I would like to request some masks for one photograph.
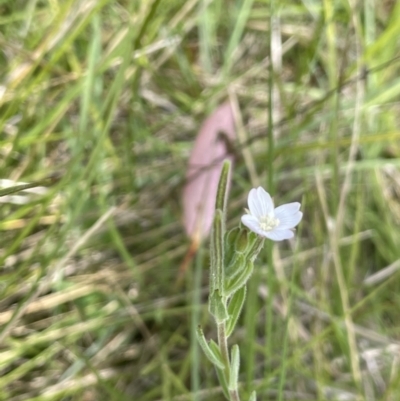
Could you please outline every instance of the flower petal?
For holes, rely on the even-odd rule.
[[[295,236],[294,235],[293,231],[289,230],[272,230],[274,231],[265,232],[265,234],[264,236],[274,241],[281,241],[287,239],[293,238]]]
[[[259,234],[260,228],[259,222],[256,217],[252,215],[246,214],[247,215],[243,215],[241,218],[242,223],[252,231]]]
[[[290,229],[294,227],[301,221],[303,214],[299,210],[301,205],[297,202],[286,204],[280,206],[275,209],[275,216],[280,222],[280,223],[277,229],[280,230],[286,229]]]
[[[258,187],[257,189],[257,193],[259,204],[262,210],[262,216],[266,216],[270,214],[274,211],[274,204],[272,199],[269,193],[265,191],[262,187]]]
[[[282,218],[278,218],[279,220],[279,226],[276,228],[279,230],[291,229],[298,225],[302,218],[303,214],[303,213],[299,211],[293,215],[285,215],[280,217]]]
[[[263,215],[262,212],[262,208],[259,202],[258,197],[257,190],[254,188],[250,190],[248,197],[248,204],[251,215],[256,216],[254,217],[259,218]]]
[[[288,214],[286,215],[294,214],[299,211],[301,204],[298,202],[295,202],[286,204],[280,206],[275,209],[275,216],[279,219],[281,214]]]

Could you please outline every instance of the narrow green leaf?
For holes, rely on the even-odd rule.
[[[210,294],[212,294],[217,290],[222,290],[223,286],[224,274],[224,228],[223,213],[221,209],[217,209],[215,213],[211,237],[211,245],[210,286]]]
[[[231,362],[229,380],[228,390],[233,391],[237,390],[238,386],[238,379],[240,363],[240,354],[239,347],[236,343],[232,348],[231,357]]]
[[[203,331],[199,325],[196,332],[196,333],[198,341],[206,356],[213,365],[220,369],[224,369],[225,367],[222,361],[222,359],[218,348],[218,352],[219,353],[215,352],[215,348],[213,349],[210,347],[205,338]]]
[[[0,197],[23,191],[40,186],[48,186],[57,181],[60,178],[55,174],[53,174],[39,181],[37,181],[30,183],[26,183],[13,186],[2,189],[0,189]]]
[[[89,119],[89,112],[95,93],[94,87],[96,70],[96,66],[101,56],[101,20],[99,14],[94,14],[92,20],[92,27],[91,42],[89,47],[86,73],[83,78],[84,82],[82,86],[82,91],[80,105],[79,132],[80,136],[85,136],[88,132],[87,128]]]
[[[213,353],[216,355],[221,362],[221,363],[225,364],[224,363],[222,358],[220,349],[218,344],[212,339],[211,339],[208,344]],[[224,369],[225,369],[225,365],[224,365]]]
[[[225,213],[227,201],[228,193],[228,188],[230,173],[231,162],[229,160],[225,160],[222,169],[218,186],[216,201],[216,209],[220,209],[221,210]]]
[[[256,393],[257,392],[253,391],[250,396],[249,401],[256,401]]]
[[[241,312],[246,296],[246,286],[243,286],[242,288],[235,292],[231,299],[229,303],[228,308],[229,319],[227,323],[226,336],[229,337],[233,331],[235,327]]]
[[[141,24],[139,32],[134,42],[134,48],[135,50],[139,48],[140,46],[141,41],[143,37],[146,33],[148,27],[153,20],[155,15],[156,15],[156,11],[158,7],[161,3],[161,0],[154,0],[151,5],[146,16]]]
[[[240,8],[241,9],[237,8],[237,13],[235,19],[235,26],[232,33],[224,55],[223,75],[225,76],[228,75],[233,65],[235,59],[234,52],[238,47],[244,31],[246,24],[251,13],[251,11],[254,0],[245,0],[240,3],[241,4]]]

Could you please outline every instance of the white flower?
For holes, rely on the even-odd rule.
[[[275,241],[279,241],[291,238],[294,236],[293,228],[302,220],[303,213],[299,211],[301,204],[297,202],[282,205],[276,208],[271,197],[262,187],[254,188],[249,192],[248,201],[249,210],[245,210],[249,213],[242,216],[241,220],[244,225],[257,234]]]

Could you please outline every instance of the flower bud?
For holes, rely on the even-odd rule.
[[[229,281],[230,280],[238,274],[245,268],[247,261],[247,260],[244,254],[240,253],[235,253],[235,255],[230,265],[229,264],[225,271],[225,275]]]
[[[237,236],[235,243],[235,251],[241,253],[246,253],[249,244],[248,237],[248,231],[246,230],[240,230],[239,234]]]
[[[224,287],[224,295],[227,297],[231,296],[237,291],[245,285],[249,279],[253,271],[254,266],[252,261],[247,261],[246,265],[242,271],[231,279],[226,280]]]

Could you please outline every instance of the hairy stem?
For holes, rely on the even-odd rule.
[[[217,324],[218,334],[218,343],[225,367],[224,374],[226,383],[229,383],[230,367],[230,363],[228,347],[227,340],[226,332],[226,328],[225,321]],[[240,401],[239,393],[237,389],[229,391],[230,401]]]

